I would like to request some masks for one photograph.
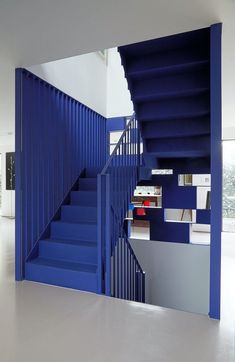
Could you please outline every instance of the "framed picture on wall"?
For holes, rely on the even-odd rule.
[[[10,153],[6,153],[6,190],[15,190],[15,153],[13,152],[8,152]]]

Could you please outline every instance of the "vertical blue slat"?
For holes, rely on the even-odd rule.
[[[211,27],[211,50],[210,54],[211,70],[211,88],[210,86],[211,92],[211,234],[210,257],[210,307],[209,314],[211,318],[220,319],[220,303],[221,269],[221,242],[222,220],[222,154],[221,131],[221,38],[222,24],[216,24]]]
[[[31,253],[36,252],[37,242],[59,206],[82,170],[89,165],[94,167],[99,166],[97,154],[101,154],[100,158],[104,161],[106,156],[104,142],[99,143],[103,145],[98,150],[97,133],[102,141],[106,140],[105,118],[99,115],[31,73],[23,69],[16,69],[16,76],[16,210],[16,280],[24,279],[24,263]],[[91,127],[96,126],[95,130]]]
[[[102,258],[103,260],[102,253],[102,212],[103,208],[101,196],[102,192],[102,176],[98,174],[97,183],[97,233],[97,247],[98,251],[97,258],[97,267],[98,291],[101,294],[103,292],[102,287]]]
[[[105,191],[106,195],[106,201],[105,210],[106,214],[105,216],[106,224],[106,228],[105,237],[106,243],[105,247],[106,253],[106,258],[105,262],[106,266],[106,295],[110,296],[111,294],[111,247],[110,238],[111,234],[110,225],[110,211],[109,207],[110,203],[110,174],[106,175],[106,187]]]
[[[23,280],[24,271],[23,262],[24,258],[24,254],[22,246],[22,186],[21,177],[22,147],[22,106],[22,86],[23,81],[22,78],[23,76],[21,71],[17,68],[15,75],[15,80],[16,98],[15,102],[16,108],[15,142],[15,167],[16,171],[15,186],[16,196],[15,215],[16,219],[15,226],[15,257],[16,261],[15,272],[15,276],[16,280]]]

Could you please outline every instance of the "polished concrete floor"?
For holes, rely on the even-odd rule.
[[[0,218],[0,362],[64,362],[68,361],[95,362],[235,362],[233,351],[234,335],[234,301],[225,301],[234,296],[234,279],[228,279],[223,288],[223,314],[221,322],[211,320],[204,316],[190,314],[173,310],[109,298],[92,294],[63,289],[24,281],[15,284],[14,277],[14,221]],[[230,236],[228,242],[228,255],[224,256],[223,263],[223,279],[234,272],[234,265],[235,255],[232,255],[234,237]]]

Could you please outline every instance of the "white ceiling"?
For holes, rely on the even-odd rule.
[[[84,53],[95,50],[147,39],[206,26],[223,19],[223,8],[230,5],[228,0],[174,0],[92,0],[1,0],[0,7],[0,33],[1,55],[13,60],[15,65],[30,65]],[[222,8],[221,3],[225,3]]]
[[[107,48],[181,32],[208,26],[217,22],[223,22],[223,80],[224,114],[227,123],[232,125],[235,119],[234,102],[235,93],[234,89],[235,81],[234,65],[235,61],[235,0],[229,0],[99,0],[0,0],[0,103],[2,94],[4,94],[4,86],[1,74],[11,67],[11,72],[15,66],[27,66]],[[3,125],[4,119],[0,119]]]

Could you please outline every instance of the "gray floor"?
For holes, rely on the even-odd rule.
[[[223,263],[223,293],[223,314],[221,323],[211,320],[206,317],[152,306],[118,300],[110,298],[28,282],[14,283],[14,221],[0,218],[0,362],[64,362],[68,361],[95,362],[151,362],[159,362],[231,362],[235,360],[233,356],[234,326],[233,320],[234,316],[234,264],[235,257],[233,244],[235,240],[234,235],[226,236]]]

